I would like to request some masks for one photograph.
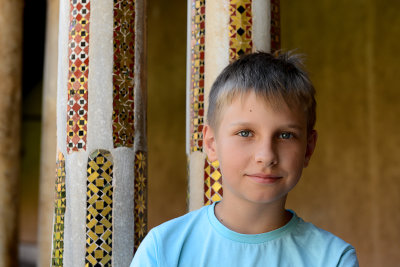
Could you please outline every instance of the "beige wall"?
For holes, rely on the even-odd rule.
[[[400,145],[398,117],[400,110],[399,102],[400,94],[399,90],[400,78],[398,71],[400,56],[397,50],[400,33],[400,2],[371,0],[339,1],[335,0],[315,1],[281,1],[282,35],[282,49],[295,49],[307,55],[306,63],[317,90],[318,113],[317,126],[319,137],[316,151],[310,167],[305,171],[303,179],[289,198],[289,207],[294,209],[303,217],[351,242],[357,250],[361,266],[396,266],[400,260],[400,178]]]
[[[148,125],[149,193],[148,198],[149,226],[153,227],[169,219],[176,217],[185,213],[187,209],[186,200],[187,183],[186,172],[185,136],[186,52],[186,1],[173,0],[169,1],[161,0],[148,1]]]

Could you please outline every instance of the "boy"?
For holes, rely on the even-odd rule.
[[[219,160],[223,179],[224,193],[222,201],[207,206],[165,223],[150,231],[136,253],[131,266],[295,266],[358,266],[354,248],[334,235],[305,222],[292,211],[284,209],[287,195],[300,179],[303,168],[307,166],[316,144],[317,136],[314,126],[316,118],[315,111],[316,105],[314,97],[315,91],[297,56],[286,53],[274,56],[266,53],[259,52],[245,56],[226,67],[213,84],[210,94],[207,121],[203,131],[204,148],[210,161]]]

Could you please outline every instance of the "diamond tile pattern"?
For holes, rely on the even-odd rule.
[[[202,151],[203,141],[202,131],[204,122],[204,64],[205,42],[205,0],[192,0],[191,29],[191,76],[190,99],[190,145],[191,151]]]
[[[271,0],[271,28],[270,32],[271,38],[271,53],[276,52],[274,51],[280,50],[281,46],[280,29],[280,0]]]
[[[223,192],[222,183],[222,176],[219,169],[219,161],[209,162],[207,158],[205,161],[205,166],[204,181],[205,179],[204,190],[205,194],[204,195],[204,203],[205,205],[209,205],[213,203],[222,199]]]
[[[65,161],[64,156],[60,151],[58,154],[56,173],[55,192],[55,214],[54,219],[53,240],[52,257],[51,266],[55,267],[58,266],[63,266],[64,239],[64,218],[66,207],[66,203],[65,170]]]
[[[237,60],[241,55],[251,53],[253,45],[252,40],[252,13],[251,9],[252,1],[250,0],[230,0],[229,7],[230,18],[229,23],[229,58],[230,62]]]
[[[88,87],[89,59],[89,31],[90,9],[90,0],[71,0],[70,28],[69,35],[69,76],[68,86],[67,121],[67,152],[69,153],[73,151],[86,150],[87,135]]]
[[[135,155],[134,173],[135,177],[134,184],[135,191],[134,192],[134,254],[147,233],[147,187],[148,183],[147,168],[147,156],[146,152],[142,151],[137,151]]]
[[[114,28],[113,32],[114,52],[113,85],[113,135],[114,147],[122,147],[120,146],[132,147],[134,140],[134,83],[135,41],[135,0],[114,0]]]
[[[113,162],[111,153],[105,150],[96,150],[90,154],[87,167],[87,206],[86,229],[86,246],[85,267],[96,266],[112,266],[112,230],[113,232],[112,221],[113,193]]]

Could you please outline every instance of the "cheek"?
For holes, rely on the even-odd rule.
[[[243,147],[239,146],[238,145],[231,142],[225,142],[222,144],[220,144],[218,151],[218,159],[220,163],[220,167],[223,172],[227,170],[229,172],[234,171],[243,164],[245,156],[245,154],[243,150]]]
[[[294,146],[289,146],[284,149],[281,150],[281,155],[280,155],[283,162],[287,162],[287,164],[289,164],[294,167],[302,168],[304,164],[305,156],[306,151],[304,147]]]

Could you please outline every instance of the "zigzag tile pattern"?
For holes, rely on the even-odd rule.
[[[114,0],[114,28],[113,32],[114,54],[113,83],[113,135],[114,147],[132,147],[134,140],[134,74],[135,52],[135,0]]]
[[[105,150],[96,150],[89,155],[87,170],[87,206],[86,229],[86,246],[85,267],[98,266],[112,266],[112,235],[113,229],[112,225],[113,191],[113,161],[111,153]]]
[[[252,0],[230,0],[229,7],[230,18],[229,23],[229,58],[230,62],[234,61],[240,57],[241,55],[251,53],[253,45],[252,38],[252,10],[251,12]]]
[[[56,173],[55,190],[55,214],[54,218],[53,239],[52,257],[51,264],[54,267],[63,266],[64,238],[64,218],[66,207],[66,194],[65,179],[66,175],[65,170],[65,161],[64,156],[60,151],[58,154]]]
[[[204,74],[205,40],[205,0],[192,0],[191,31],[191,75],[190,108],[190,147],[191,151],[202,151],[203,143],[203,137],[202,132],[204,121]]]
[[[134,254],[147,233],[147,188],[148,184],[147,167],[147,153],[143,151],[137,151],[135,155],[134,172],[135,179],[134,182],[134,239]]]
[[[204,181],[205,179],[204,190],[205,194],[204,195],[204,203],[205,205],[209,205],[213,203],[222,199],[223,192],[222,183],[222,176],[219,169],[219,161],[209,162],[207,158],[205,161],[205,166]]]
[[[86,150],[87,135],[88,103],[88,86],[89,64],[89,32],[90,10],[90,0],[71,0],[70,28],[69,37],[69,71],[68,92],[67,115],[67,152],[69,153],[73,151]]]

